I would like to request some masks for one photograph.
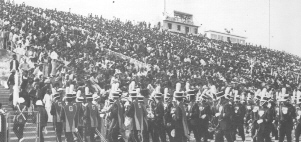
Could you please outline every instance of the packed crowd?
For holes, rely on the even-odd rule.
[[[155,92],[155,87],[160,86],[162,94],[167,87],[171,95],[177,83],[181,83],[185,91],[196,89],[203,90],[207,87],[215,86],[217,93],[230,86],[241,92],[254,92],[258,89],[262,89],[268,87],[278,91],[283,88],[287,88],[288,94],[292,94],[298,87],[300,80],[298,73],[300,69],[300,58],[286,53],[256,46],[236,44],[209,39],[205,36],[197,36],[172,33],[145,22],[134,24],[130,21],[123,22],[118,19],[109,20],[99,16],[85,16],[55,10],[36,8],[22,4],[1,3],[0,24],[0,42],[3,48],[14,52],[13,59],[10,63],[11,74],[8,80],[8,85],[13,93],[16,73],[20,75],[20,97],[24,98],[27,107],[31,109],[36,107],[36,101],[41,100],[48,113],[48,121],[53,121],[50,112],[54,99],[53,95],[61,89],[74,85],[75,90],[81,90],[77,97],[85,97],[85,94],[93,93],[94,102],[100,110],[104,107],[111,91],[118,88],[127,96],[132,89],[128,87],[132,81],[137,84],[133,88],[147,89],[151,92]],[[150,67],[144,66],[137,66],[129,61],[110,54],[105,49],[114,51],[151,65]],[[89,92],[85,92],[85,88],[89,88]],[[11,95],[10,101],[14,100]],[[118,87],[114,88],[117,83]]]

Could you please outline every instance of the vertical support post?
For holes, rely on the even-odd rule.
[[[19,84],[18,86],[19,82],[19,76],[17,72],[15,74],[15,79],[14,77],[15,81],[15,85],[13,87],[13,105],[16,106],[17,105],[17,101],[19,97]]]

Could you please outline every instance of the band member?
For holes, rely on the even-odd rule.
[[[175,92],[174,93],[174,97],[176,100],[176,106],[172,112],[172,117],[175,121],[175,125],[174,142],[180,142],[187,141],[188,138],[189,140],[189,133],[187,121],[186,115],[186,111],[185,110],[183,101],[185,97],[184,94],[184,92],[177,91]]]
[[[301,132],[301,110],[299,106],[297,109],[297,113],[296,122],[297,122],[295,130],[295,138],[296,142],[299,142],[299,140]]]
[[[156,102],[154,112],[154,134],[153,141],[161,142],[166,142],[166,136],[164,128],[164,106],[162,101],[163,95],[160,93],[156,93],[154,97]],[[159,140],[160,138],[160,141]]]
[[[217,132],[215,136],[215,142],[223,142],[224,140],[223,136],[224,137],[225,136],[227,140],[227,142],[233,142],[233,140],[231,134],[231,120],[232,122],[231,118],[233,115],[234,111],[232,106],[232,102],[228,99],[230,99],[229,91],[230,93],[230,87],[227,87],[225,91],[224,97],[221,98],[220,103],[219,112],[214,115],[217,117],[218,117],[218,125]]]
[[[78,116],[77,114],[78,117],[76,119],[78,120],[76,120],[78,124],[78,132],[81,138],[85,137],[84,136],[83,134],[84,128],[84,113],[86,109],[84,103],[84,98],[82,97],[77,97],[76,100],[77,112]],[[79,89],[78,91],[80,91]]]
[[[54,115],[54,120],[55,128],[57,139],[58,142],[62,142],[62,138],[61,137],[63,129],[63,124],[61,118],[61,112],[63,108],[64,102],[62,102],[62,101],[59,94],[54,94],[53,99],[54,101],[52,105],[51,110],[50,112],[53,117]]]
[[[124,109],[123,105],[120,100],[121,92],[119,91],[115,91],[111,92],[111,97],[112,97],[114,101],[112,106],[110,108],[109,112],[110,112],[111,124],[109,124],[108,137],[109,142],[117,142],[121,141],[117,138],[122,138],[119,136],[124,136]]]
[[[199,116],[200,112],[198,104],[196,102],[196,91],[192,90],[188,91],[186,93],[188,97],[188,99],[190,102],[188,105],[188,117],[187,115],[188,119],[188,122],[189,128],[194,134],[195,140],[196,138],[196,142],[200,142],[199,131],[199,124],[200,120]]]
[[[267,135],[270,132],[266,131],[266,129],[267,123],[265,113],[266,110],[262,107],[258,110],[258,120],[256,121],[257,125],[255,134],[256,138],[256,141],[259,142],[267,142],[267,139],[266,138],[271,136]]]
[[[75,98],[73,96],[72,92],[69,91],[69,87],[66,87],[66,98],[65,96],[66,103],[63,107],[62,105],[63,110],[62,108],[61,112],[61,119],[64,123],[63,122],[65,130],[65,135],[67,142],[73,142],[74,140],[73,133],[78,131],[77,126],[76,116],[77,114],[77,107],[72,103]]]
[[[26,107],[24,98],[19,98],[18,101],[18,105],[17,103],[16,108],[15,115],[13,121],[14,121],[14,125],[13,130],[15,134],[18,138],[19,142],[22,142],[24,140],[23,136],[23,132],[25,125],[27,121],[27,114],[25,112],[27,111],[27,107]]]
[[[174,137],[171,134],[172,130],[174,129],[174,125],[175,121],[172,118],[171,111],[173,107],[172,100],[171,102],[172,96],[168,93],[168,89],[166,88],[165,87],[164,94],[164,110],[165,110],[164,114],[165,124],[164,123],[166,133],[167,133],[169,140],[172,142],[174,141]]]
[[[199,107],[200,115],[199,113],[200,123],[199,129],[200,139],[203,138],[204,142],[208,142],[206,141],[210,138],[208,137],[209,135],[209,130],[208,132],[209,126],[209,121],[212,114],[210,106],[208,102],[209,99],[211,99],[207,96],[203,95],[201,100],[200,99],[201,103]]]
[[[235,102],[234,106],[235,112],[233,118],[234,131],[233,140],[236,140],[236,133],[237,133],[236,131],[238,130],[238,134],[242,139],[242,141],[245,141],[244,124],[244,118],[246,113],[246,109],[244,105],[242,104],[241,103],[241,99],[239,94],[238,96],[238,92],[237,90],[233,91],[235,92],[235,96],[234,100]]]
[[[288,142],[291,142],[292,140],[291,133],[293,129],[294,124],[292,120],[296,118],[296,111],[294,107],[290,104],[289,95],[287,94],[288,95],[283,95],[283,99],[281,100],[282,104],[280,107],[280,113],[279,130],[279,142],[283,142],[284,140],[285,135],[286,137]]]
[[[93,99],[92,95],[88,94],[90,95],[86,95],[86,99],[87,103],[86,110],[84,115],[84,119],[86,123],[85,126],[87,127],[86,131],[87,141],[94,142],[95,142],[95,138],[96,130],[99,125],[98,123],[99,121],[99,114],[98,109],[96,105],[92,103]]]
[[[270,134],[274,129],[274,127],[273,123],[275,120],[276,119],[275,104],[271,98],[267,101],[267,109],[265,113],[266,121],[266,131],[265,129],[266,135],[264,135],[264,139],[265,137],[266,142],[271,142]]]
[[[142,98],[143,100],[143,97],[139,97],[138,95],[140,91],[138,90],[132,90],[134,91],[130,92],[131,103],[128,110],[126,112],[126,116],[131,118],[133,123],[133,126],[130,135],[129,142],[139,142],[144,140],[142,139],[146,137],[144,136],[143,135],[143,131],[144,133],[146,129],[147,131],[147,119],[146,121],[147,114],[146,109],[145,109],[143,104],[142,103],[143,101],[138,102],[138,98],[140,99]]]

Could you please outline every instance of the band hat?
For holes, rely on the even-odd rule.
[[[37,100],[36,103],[37,106],[43,106],[43,104],[41,100]]]
[[[174,98],[185,98],[183,90],[182,92],[179,91],[180,92],[175,91],[177,92],[174,92]]]
[[[186,94],[189,96],[192,95],[196,95],[196,90],[189,90],[187,92],[186,90]]]
[[[162,98],[163,96],[163,94],[159,92],[156,92],[154,96],[154,98]]]
[[[117,91],[112,91],[111,94],[112,99],[113,98],[117,98],[121,97],[121,92]]]
[[[76,97],[72,94],[66,94],[65,98],[74,98]]]
[[[137,90],[131,90],[133,91],[129,92],[129,96],[130,98],[134,98],[138,97],[138,93]]]
[[[281,97],[277,100],[280,102],[283,102],[289,100],[289,94],[283,94],[278,97]]]
[[[84,98],[82,97],[77,97],[76,102],[83,102],[84,100]]]

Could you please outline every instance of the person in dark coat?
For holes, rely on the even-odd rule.
[[[86,99],[87,103],[86,110],[84,113],[84,119],[86,123],[85,122],[86,130],[86,134],[87,140],[90,140],[90,142],[95,142],[95,136],[97,127],[101,124],[97,123],[99,122],[99,116],[98,109],[96,105],[92,103],[93,99],[92,95],[86,95]]]
[[[289,102],[288,96],[287,98],[284,102],[283,100],[283,105],[279,108],[281,108],[280,113],[282,113],[280,117],[279,126],[279,142],[283,142],[284,140],[285,135],[286,137],[288,142],[290,142],[292,141],[292,137],[291,135],[294,125],[294,121],[293,121],[296,117],[296,111],[293,105],[292,106]]]
[[[162,101],[162,97],[163,97],[161,93],[156,93],[155,97],[156,105],[155,103],[154,116],[154,136],[153,141],[162,142],[166,142],[166,136],[164,128],[164,106]]]
[[[244,124],[244,118],[246,113],[246,109],[244,105],[242,105],[240,101],[240,97],[238,97],[237,99],[236,97],[235,108],[234,106],[235,112],[233,118],[234,131],[233,136],[233,140],[236,140],[236,133],[237,133],[236,131],[238,130],[238,134],[242,139],[242,141],[245,141]]]
[[[119,91],[113,92],[111,94],[114,101],[113,105],[112,106],[109,111],[110,112],[110,116],[109,116],[111,120],[111,123],[109,127],[108,136],[109,142],[119,142],[119,139],[117,138],[122,138],[119,136],[123,136],[124,130],[124,108],[122,103],[121,105],[120,97],[121,95]]]
[[[209,130],[208,132],[209,126],[209,122],[212,115],[212,112],[210,106],[207,101],[208,98],[204,98],[201,103],[202,103],[199,107],[200,114],[199,115],[200,124],[199,129],[200,139],[203,138],[204,142],[207,142],[209,134]]]
[[[167,134],[170,141],[174,141],[174,137],[171,134],[171,133],[174,128],[174,124],[175,122],[172,118],[171,109],[172,111],[173,105],[171,101],[172,98],[170,94],[165,94],[165,96],[164,100],[165,98],[164,109],[165,107],[164,112],[164,116],[165,122],[164,127],[165,125],[165,130]]]
[[[39,129],[40,137],[39,135],[40,141],[40,142],[44,142],[43,129],[44,131],[47,135],[47,130],[46,128],[48,120],[48,116],[46,110],[43,105],[43,104],[41,100],[37,100],[39,101],[36,101],[36,105],[37,107],[35,108],[38,113],[39,113],[39,115],[40,119],[39,117],[40,122]]]
[[[194,90],[190,91],[187,91],[186,93],[189,98],[190,103],[188,105],[188,122],[189,130],[193,132],[194,134],[194,136],[196,140],[196,142],[200,142],[199,131],[199,126],[200,128],[199,124],[200,120],[199,114],[200,112],[198,104],[196,102],[196,95]]]
[[[215,136],[215,142],[223,142],[224,140],[224,136],[226,137],[227,141],[228,142],[234,142],[231,135],[231,126],[232,122],[231,118],[232,118],[234,111],[231,102],[225,98],[221,98],[225,100],[221,101],[221,105],[219,109],[219,112],[215,114],[218,118],[218,123],[219,127],[217,128],[217,132]]]
[[[175,121],[175,123],[174,142],[180,142],[187,141],[188,138],[189,140],[189,133],[187,120],[186,116],[186,112],[184,106],[183,100],[184,96],[184,92],[176,92],[175,91],[174,96],[176,100],[176,106],[172,112],[172,117]],[[172,134],[173,136],[173,131]]]

